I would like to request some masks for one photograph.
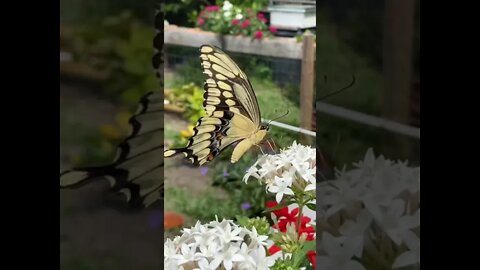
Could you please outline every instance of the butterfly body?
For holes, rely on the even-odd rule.
[[[200,118],[194,130],[194,135],[190,138],[186,147],[168,150],[164,151],[164,157],[171,157],[177,154],[181,153],[195,165],[201,165],[212,160],[225,149],[229,146],[236,143],[231,158],[232,163],[237,162],[251,147],[260,143],[266,135],[268,130],[268,125],[262,123],[258,103],[251,84],[246,75],[228,55],[218,48],[204,44],[200,49],[200,56],[203,73],[208,76],[204,84],[204,100],[203,105],[207,116]]]

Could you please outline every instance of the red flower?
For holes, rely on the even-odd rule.
[[[256,31],[255,34],[255,38],[260,39],[262,38],[263,34],[263,32],[261,31]]]
[[[215,5],[211,6],[207,6],[206,8],[206,11],[212,12],[217,11],[221,8],[220,7]]]
[[[308,259],[312,265],[314,270],[315,268],[316,270],[316,252],[312,250],[313,251],[308,251],[307,254]]]
[[[287,216],[285,216],[285,219],[280,219],[278,223],[280,231],[285,232],[287,224],[291,223],[295,224],[295,228],[298,229],[297,226],[298,212],[298,208],[294,209],[293,209],[291,213]],[[311,220],[309,217],[303,216],[301,218],[300,230],[304,228],[306,228],[306,224],[310,222]]]
[[[200,27],[201,26],[205,23],[205,19],[204,19],[200,17],[198,18],[197,19],[197,23]]]
[[[278,32],[278,29],[276,27],[272,26],[269,27],[270,32],[274,33]]]
[[[269,255],[272,255],[282,250],[281,249],[281,248],[277,246],[273,245],[268,249]]]
[[[311,241],[315,240],[314,236],[315,230],[313,227],[309,226],[310,227],[305,227],[301,226],[300,231],[299,229],[300,235],[306,232],[307,236],[306,239],[307,241]]]
[[[276,218],[284,217],[288,215],[288,207],[283,207],[285,208],[278,209],[273,211],[273,213],[278,217]],[[269,201],[265,203],[267,208],[272,208],[278,205],[276,201]]]
[[[315,239],[314,237],[315,229],[311,226],[306,226],[312,219],[306,216],[302,216],[301,219],[300,229],[297,228],[298,216],[299,209],[297,208],[293,209],[289,214],[288,210],[288,206],[280,209],[274,210],[273,212],[278,218],[278,229],[276,225],[272,226],[277,229],[281,232],[286,232],[286,228],[287,224],[292,223],[294,224],[296,229],[298,230],[300,235],[304,233],[308,234],[307,235],[306,240],[311,241]],[[267,208],[272,208],[278,205],[275,201],[269,201],[265,203]]]
[[[240,20],[238,19],[234,19],[231,21],[232,25],[238,25],[240,22]]]
[[[263,13],[258,13],[257,16],[258,20],[263,21],[261,22],[267,23],[267,19],[265,17]]]
[[[251,24],[249,19],[245,19],[247,20],[243,21],[242,25],[241,23],[241,28],[243,29],[247,28]]]

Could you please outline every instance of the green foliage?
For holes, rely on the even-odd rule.
[[[257,12],[262,10],[268,6],[269,2],[269,0],[230,0],[229,2],[236,6],[244,10],[250,9]],[[222,5],[224,1],[217,1],[217,4]]]
[[[227,196],[219,196],[217,192],[210,190],[201,195],[201,197],[192,197],[189,191],[180,188],[172,187],[167,187],[166,192],[168,200],[178,212],[180,212],[188,216],[194,220],[199,220],[202,222],[207,222],[215,219],[216,216],[228,219],[235,219],[236,215],[251,216],[251,211],[246,211],[241,208],[242,203],[244,203],[245,197],[237,193]]]
[[[189,83],[184,85],[175,87],[166,95],[166,99],[177,106],[185,110],[184,115],[189,121],[189,122],[194,124],[199,119],[206,115],[203,106],[204,97],[203,99],[204,90],[193,83]]]
[[[255,161],[256,155],[252,154],[252,152],[246,154],[236,163],[232,166],[229,160],[230,158],[232,149],[228,149],[213,165],[213,186],[221,187],[223,189],[229,194],[229,197],[235,198],[239,198],[238,204],[248,203],[251,207],[246,212],[250,216],[254,216],[262,213],[265,208],[266,196],[265,191],[265,187],[261,185],[255,180],[251,178],[246,184],[243,180],[246,171]],[[253,152],[257,152],[259,154],[257,149],[252,149]]]
[[[125,10],[131,11],[134,16],[146,24],[151,25],[153,24],[153,7],[157,0],[144,0],[140,1],[136,0],[104,0],[100,1],[96,0],[60,0],[60,8],[61,22],[64,23],[80,25],[85,24],[85,22],[96,21],[102,18],[113,16]]]
[[[276,260],[274,265],[273,265],[271,269],[274,270],[298,270],[299,268],[295,266],[294,265],[293,261],[289,260]]]
[[[295,35],[296,41],[298,42],[302,42],[303,40],[305,35],[308,34],[314,35],[313,36],[314,41],[316,44],[316,32],[311,32],[310,30],[306,30],[306,31],[300,34]]]
[[[194,27],[195,23],[198,12],[202,5],[208,5],[208,1],[190,0],[180,0],[182,1],[174,0],[166,0],[164,7],[165,17],[168,22],[176,25],[190,27]]]
[[[71,48],[74,58],[74,63],[88,66],[99,72],[109,74],[109,78],[101,84],[98,94],[103,97],[118,104],[124,109],[119,115],[129,115],[136,108],[141,97],[148,92],[158,89],[158,81],[150,64],[153,53],[152,43],[153,37],[153,28],[134,17],[131,12],[126,11],[117,15],[98,20],[93,20],[78,27],[72,28],[70,39]],[[91,164],[97,162],[105,162],[112,157],[118,143],[128,134],[128,119],[122,119],[122,124],[117,123],[109,127],[100,127],[100,133],[93,133],[82,139],[86,145],[85,149],[91,149],[84,152],[78,160],[79,164]]]
[[[192,95],[188,96],[187,101],[188,101],[187,105],[187,109],[185,113],[185,115],[189,120],[191,123],[195,123],[197,121],[202,117],[206,115],[203,107],[204,97],[204,90],[198,87],[195,87],[193,91]]]
[[[158,81],[155,76],[152,68],[150,64],[153,51],[152,47],[153,33],[152,27],[146,25],[133,17],[131,12],[126,11],[116,16],[108,17],[98,22],[94,22],[88,23],[76,29],[74,37],[72,50],[75,62],[82,63],[104,72],[111,74],[111,76],[104,86],[102,94],[115,101],[119,101],[128,106],[134,107],[140,98],[148,92],[158,88]]]
[[[267,219],[266,217],[259,217],[257,216],[252,218],[248,218],[243,216],[237,216],[236,218],[239,225],[251,230],[252,230],[254,226],[258,234],[265,235],[269,235],[271,231],[270,230],[271,225]]]

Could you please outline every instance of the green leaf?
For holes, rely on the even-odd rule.
[[[310,203],[306,205],[308,208],[314,211],[316,211],[316,205],[312,203]]]
[[[244,216],[236,215],[236,217],[238,224],[244,227],[246,227],[246,226],[248,223],[249,218]]]
[[[303,247],[299,250],[293,255],[294,259],[294,266],[300,266],[302,262],[306,259],[306,255],[308,251],[312,251],[310,250],[316,251],[316,241],[308,241],[302,246]]]

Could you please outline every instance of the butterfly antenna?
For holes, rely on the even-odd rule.
[[[272,121],[277,120],[289,114],[289,110],[287,108],[287,112],[284,114],[280,116],[273,119],[269,120],[268,124],[270,124]]]
[[[326,96],[321,97],[318,101],[323,100],[329,97],[337,94],[345,90],[346,90],[351,87],[355,84],[356,79],[354,75],[352,75],[352,82],[347,86],[341,89],[326,95]],[[325,77],[325,84],[326,82],[326,75]]]

